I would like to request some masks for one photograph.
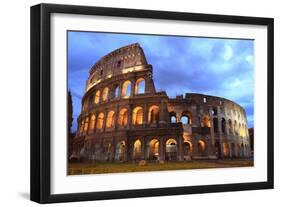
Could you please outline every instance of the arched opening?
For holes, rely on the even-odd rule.
[[[237,130],[238,127],[236,119],[234,122],[234,134],[237,135],[238,135],[238,128]]]
[[[104,159],[105,161],[109,161],[111,159],[112,147],[111,143],[107,143],[109,144],[105,144],[103,149],[104,155]]]
[[[119,126],[123,126],[124,127],[128,125],[128,110],[126,108],[122,108],[119,112],[118,123]]]
[[[217,116],[217,108],[213,107],[211,110],[211,113],[213,116]]]
[[[101,112],[101,113],[98,114],[97,123],[96,129],[97,128],[98,129],[102,129],[103,127],[104,115],[105,114]]]
[[[114,122],[115,120],[115,115],[114,111],[110,111],[107,116],[106,124],[106,128],[113,128],[115,124]]]
[[[124,82],[122,86],[121,95],[122,97],[126,98],[130,97],[131,91],[131,82],[128,80]]]
[[[224,157],[229,157],[229,148],[228,143],[223,143],[223,151]]]
[[[139,125],[143,124],[143,108],[138,106],[139,107],[135,107],[133,111],[133,117],[132,115],[133,120],[132,121],[134,125]]]
[[[84,127],[84,132],[86,132],[88,130],[89,118],[87,117],[85,118]]]
[[[169,114],[170,118],[170,122],[173,123],[177,123],[176,114],[175,112],[170,112]]]
[[[115,160],[118,161],[125,161],[125,150],[126,144],[125,146],[125,141],[121,141],[117,143],[115,153]]]
[[[200,155],[204,155],[206,152],[206,146],[207,148],[206,143],[206,142],[202,140],[199,140],[198,143],[198,154]]]
[[[205,117],[204,115],[203,122],[203,126],[206,127],[210,128],[211,126],[211,121],[210,116],[206,115]]]
[[[94,114],[91,115],[90,124],[90,130],[93,130],[95,127],[95,122],[96,118]]]
[[[165,159],[168,160],[173,160],[173,161],[177,160],[177,144],[176,140],[171,138],[172,139],[168,139],[166,142]]]
[[[145,82],[144,78],[140,78],[136,81],[135,88],[135,94],[141,94],[145,93]]]
[[[213,122],[214,132],[217,133],[218,131],[218,120],[215,116],[215,118],[213,118]]]
[[[233,131],[232,122],[229,118],[228,122],[228,126],[229,134],[233,134]]]
[[[131,157],[135,160],[141,159],[142,148],[141,150],[142,145],[141,141],[139,139],[135,141],[133,147],[133,157]]]
[[[155,105],[154,105],[149,108],[148,117],[148,123],[150,123],[155,124],[159,122],[159,107]]]
[[[119,96],[119,91],[120,89],[118,85],[117,84],[114,88],[114,91],[113,98],[118,98]]]
[[[96,143],[94,146],[94,160],[100,160],[100,156],[101,158],[100,154],[101,148],[99,143]]]
[[[181,118],[182,125],[183,124],[185,125],[189,124],[189,126],[192,122],[191,118],[192,120],[191,113],[189,112],[183,112]]]
[[[152,160],[158,160],[159,154],[159,141],[156,139],[152,139],[149,143],[149,159]]]
[[[226,121],[223,117],[221,123],[222,133],[226,133]]]
[[[219,158],[223,157],[221,155],[221,145],[217,140],[215,143],[215,148],[217,157]]]
[[[100,91],[98,90],[95,94],[95,101],[94,99],[95,104],[98,104],[100,100]]]
[[[103,101],[107,101],[108,100],[109,88],[107,87],[103,89],[102,98]]]
[[[186,141],[184,141],[183,146],[183,152],[184,160],[191,160],[192,154],[192,146],[190,142]]]

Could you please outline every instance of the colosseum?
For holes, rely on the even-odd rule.
[[[169,161],[184,161],[204,159],[223,159],[248,158],[250,154],[250,144],[245,110],[238,104],[224,98],[194,93],[187,93],[170,99],[165,91],[156,91],[153,78],[153,70],[152,65],[148,64],[143,49],[136,43],[118,49],[104,56],[90,69],[85,91],[82,101],[82,110],[77,120],[78,126],[76,134],[71,143],[72,147],[71,157],[75,157],[81,161],[121,162],[142,160]]]

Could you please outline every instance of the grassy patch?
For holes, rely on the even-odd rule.
[[[169,170],[192,169],[217,168],[241,167],[253,166],[253,160],[221,160],[211,161],[207,161],[201,161],[179,162],[166,162],[161,164],[154,162],[148,162],[147,165],[139,166],[138,163],[127,162],[123,163],[70,163],[68,166],[68,175],[92,174],[109,173],[132,172],[156,171]]]

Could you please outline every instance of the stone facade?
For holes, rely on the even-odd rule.
[[[148,64],[141,46],[137,43],[116,50],[103,57],[91,68],[86,85],[86,89],[82,101],[82,110],[78,120],[78,127],[76,135],[71,144],[73,149],[71,158],[87,161],[108,161],[153,160],[162,161],[166,160],[183,161],[202,159],[246,158],[250,156],[250,150],[249,135],[247,125],[246,113],[242,107],[232,101],[223,98],[200,94],[190,93],[170,99],[164,91],[157,92],[154,87],[152,66]]]

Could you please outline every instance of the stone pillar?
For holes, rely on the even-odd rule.
[[[159,152],[160,150],[159,155],[160,156],[159,159],[160,161],[164,161],[165,159],[165,151],[163,150],[165,150],[163,137],[160,137],[159,142],[159,148],[160,146]]]
[[[130,96],[133,97],[135,96],[135,88],[136,80],[134,79],[132,80],[131,81],[131,91]]]
[[[119,99],[121,97],[122,89],[122,84],[123,86],[122,82],[118,84],[120,85],[119,86],[118,97]],[[114,92],[115,94],[115,91]]]
[[[114,125],[115,131],[118,127],[118,123],[119,111],[119,105],[116,105],[115,108]]]
[[[106,126],[107,114],[108,116],[108,110],[106,109],[104,113],[104,118],[103,123],[102,132],[105,132]]]
[[[183,161],[183,140],[181,136],[179,136],[178,139],[178,157],[179,161]]]
[[[146,103],[143,108],[143,114],[144,112],[143,116],[144,120],[143,118],[143,124],[148,124],[148,107]]]
[[[128,110],[128,124],[130,130],[132,127],[132,107],[133,106],[129,105]]]
[[[235,157],[233,155],[234,151],[233,153],[231,143],[227,143],[228,145],[229,157],[231,158]]]
[[[166,100],[163,100],[162,98],[159,111],[159,121],[160,125],[162,123],[166,123],[166,116],[164,116],[168,114],[167,108],[167,104]]]

